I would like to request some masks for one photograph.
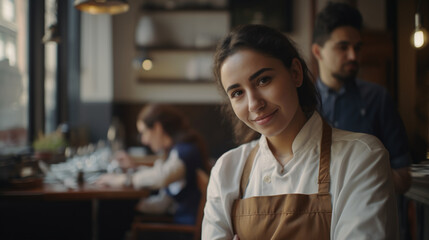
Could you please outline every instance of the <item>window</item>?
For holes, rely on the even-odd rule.
[[[19,150],[27,146],[28,142],[27,138],[28,130],[28,98],[29,94],[28,85],[28,68],[27,64],[28,56],[28,0],[0,0],[0,97],[0,154],[5,154]]]
[[[15,4],[14,0],[2,0],[2,18],[6,20],[6,21],[13,22],[15,21]]]
[[[58,54],[58,46],[56,42],[48,42],[44,45],[45,47],[45,68],[44,89],[44,93],[45,97],[44,101],[45,111],[45,132],[50,133],[56,130],[57,124],[57,103],[56,99],[57,93],[57,68],[58,62],[57,58]],[[52,25],[57,23],[57,0],[45,0],[45,32]]]

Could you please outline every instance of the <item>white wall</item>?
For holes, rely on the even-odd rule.
[[[111,15],[93,15],[83,12],[81,15],[81,55],[80,60],[81,64],[80,68],[81,76],[80,93],[82,102],[111,102],[113,99],[113,78],[112,43]]]

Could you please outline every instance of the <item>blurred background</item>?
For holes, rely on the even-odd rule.
[[[246,23],[264,24],[277,28],[293,39],[316,77],[317,65],[311,54],[311,38],[315,15],[329,2],[325,0],[152,0],[105,1],[114,4],[124,4],[113,10],[85,8],[85,1],[63,0],[0,0],[0,167],[2,175],[8,177],[8,170],[3,170],[16,158],[33,157],[52,149],[56,154],[56,158],[48,158],[53,162],[60,162],[68,157],[66,149],[76,151],[80,147],[87,147],[110,146],[113,140],[118,148],[129,149],[141,148],[135,122],[140,108],[150,102],[166,103],[176,106],[188,115],[194,128],[201,132],[208,145],[210,156],[214,161],[223,153],[235,146],[230,127],[220,115],[220,105],[223,101],[212,75],[212,59],[216,43],[236,25]],[[429,47],[424,44],[416,46],[410,39],[417,26],[429,29],[429,2],[416,0],[344,0],[360,9],[364,20],[362,59],[360,77],[380,84],[387,88],[394,99],[407,131],[414,163],[425,161],[429,155]],[[47,207],[38,202],[24,211]],[[80,228],[89,231],[87,215],[86,221],[79,224]],[[70,206],[59,206],[66,203],[52,204],[62,211]],[[71,208],[90,208],[88,203],[78,203],[83,205]],[[9,219],[5,217],[0,219],[0,225]],[[415,13],[420,13],[420,18],[416,20]],[[1,209],[7,209],[10,205],[3,205]]]
[[[146,102],[160,102],[176,105],[190,116],[196,128],[201,131],[209,143],[211,157],[216,158],[232,146],[230,128],[222,122],[218,107],[222,100],[212,76],[211,65],[215,44],[233,27],[242,23],[262,23],[278,28],[290,36],[297,44],[316,77],[317,65],[310,53],[312,29],[315,15],[328,1],[307,0],[303,1],[285,0],[253,1],[235,0],[129,0],[126,12],[93,14],[79,10],[74,6],[83,1],[63,0],[0,0],[0,97],[0,154],[19,152],[32,144],[40,134],[51,134],[62,124],[63,130],[67,132],[68,144],[78,146],[108,138],[106,132],[115,118],[124,128],[123,140],[125,148],[138,145],[135,122],[137,112]],[[415,162],[426,159],[428,135],[428,47],[414,48],[409,40],[416,27],[415,14],[420,13],[421,27],[428,27],[428,1],[382,0],[345,1],[353,4],[362,12],[364,23],[361,77],[385,86],[393,96],[406,127]]]

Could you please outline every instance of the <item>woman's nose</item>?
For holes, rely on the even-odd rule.
[[[251,112],[255,112],[260,110],[264,108],[266,104],[265,101],[261,95],[257,93],[253,92],[248,94],[248,99],[249,111]]]

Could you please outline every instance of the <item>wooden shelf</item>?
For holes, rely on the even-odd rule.
[[[154,31],[154,37],[147,41],[140,41],[136,40],[135,46],[136,54],[148,55],[154,60],[154,66],[150,73],[138,71],[136,79],[137,83],[151,85],[161,84],[170,85],[190,85],[211,86],[216,84],[211,75],[212,56],[216,49],[218,42],[228,30],[229,26],[229,8],[228,4],[220,6],[209,4],[182,4],[178,3],[173,6],[167,6],[163,4],[145,4],[140,8],[141,16],[139,24],[150,26],[154,28],[158,26],[169,26]],[[145,30],[140,32],[144,34]]]
[[[214,84],[217,83],[213,80],[207,79],[199,79],[195,80],[185,79],[177,79],[157,78],[142,78],[140,77],[137,79],[139,83],[144,84]]]
[[[178,52],[182,51],[182,52],[186,51],[195,52],[214,52],[216,47],[217,46],[203,47],[185,47],[170,45],[167,45],[163,46],[136,46],[136,49],[142,51],[161,51]]]
[[[195,9],[186,9],[182,8],[184,9],[152,9],[154,10],[143,9],[142,12],[144,14],[149,14],[166,13],[164,12],[173,13],[214,13],[223,12],[227,12],[230,10],[224,9]]]
[[[141,8],[141,11],[144,12],[156,13],[157,12],[222,12],[229,11],[229,7],[228,6],[224,7],[215,7],[208,5],[203,5],[185,6],[181,6],[169,8],[158,6],[147,6],[143,5]]]

